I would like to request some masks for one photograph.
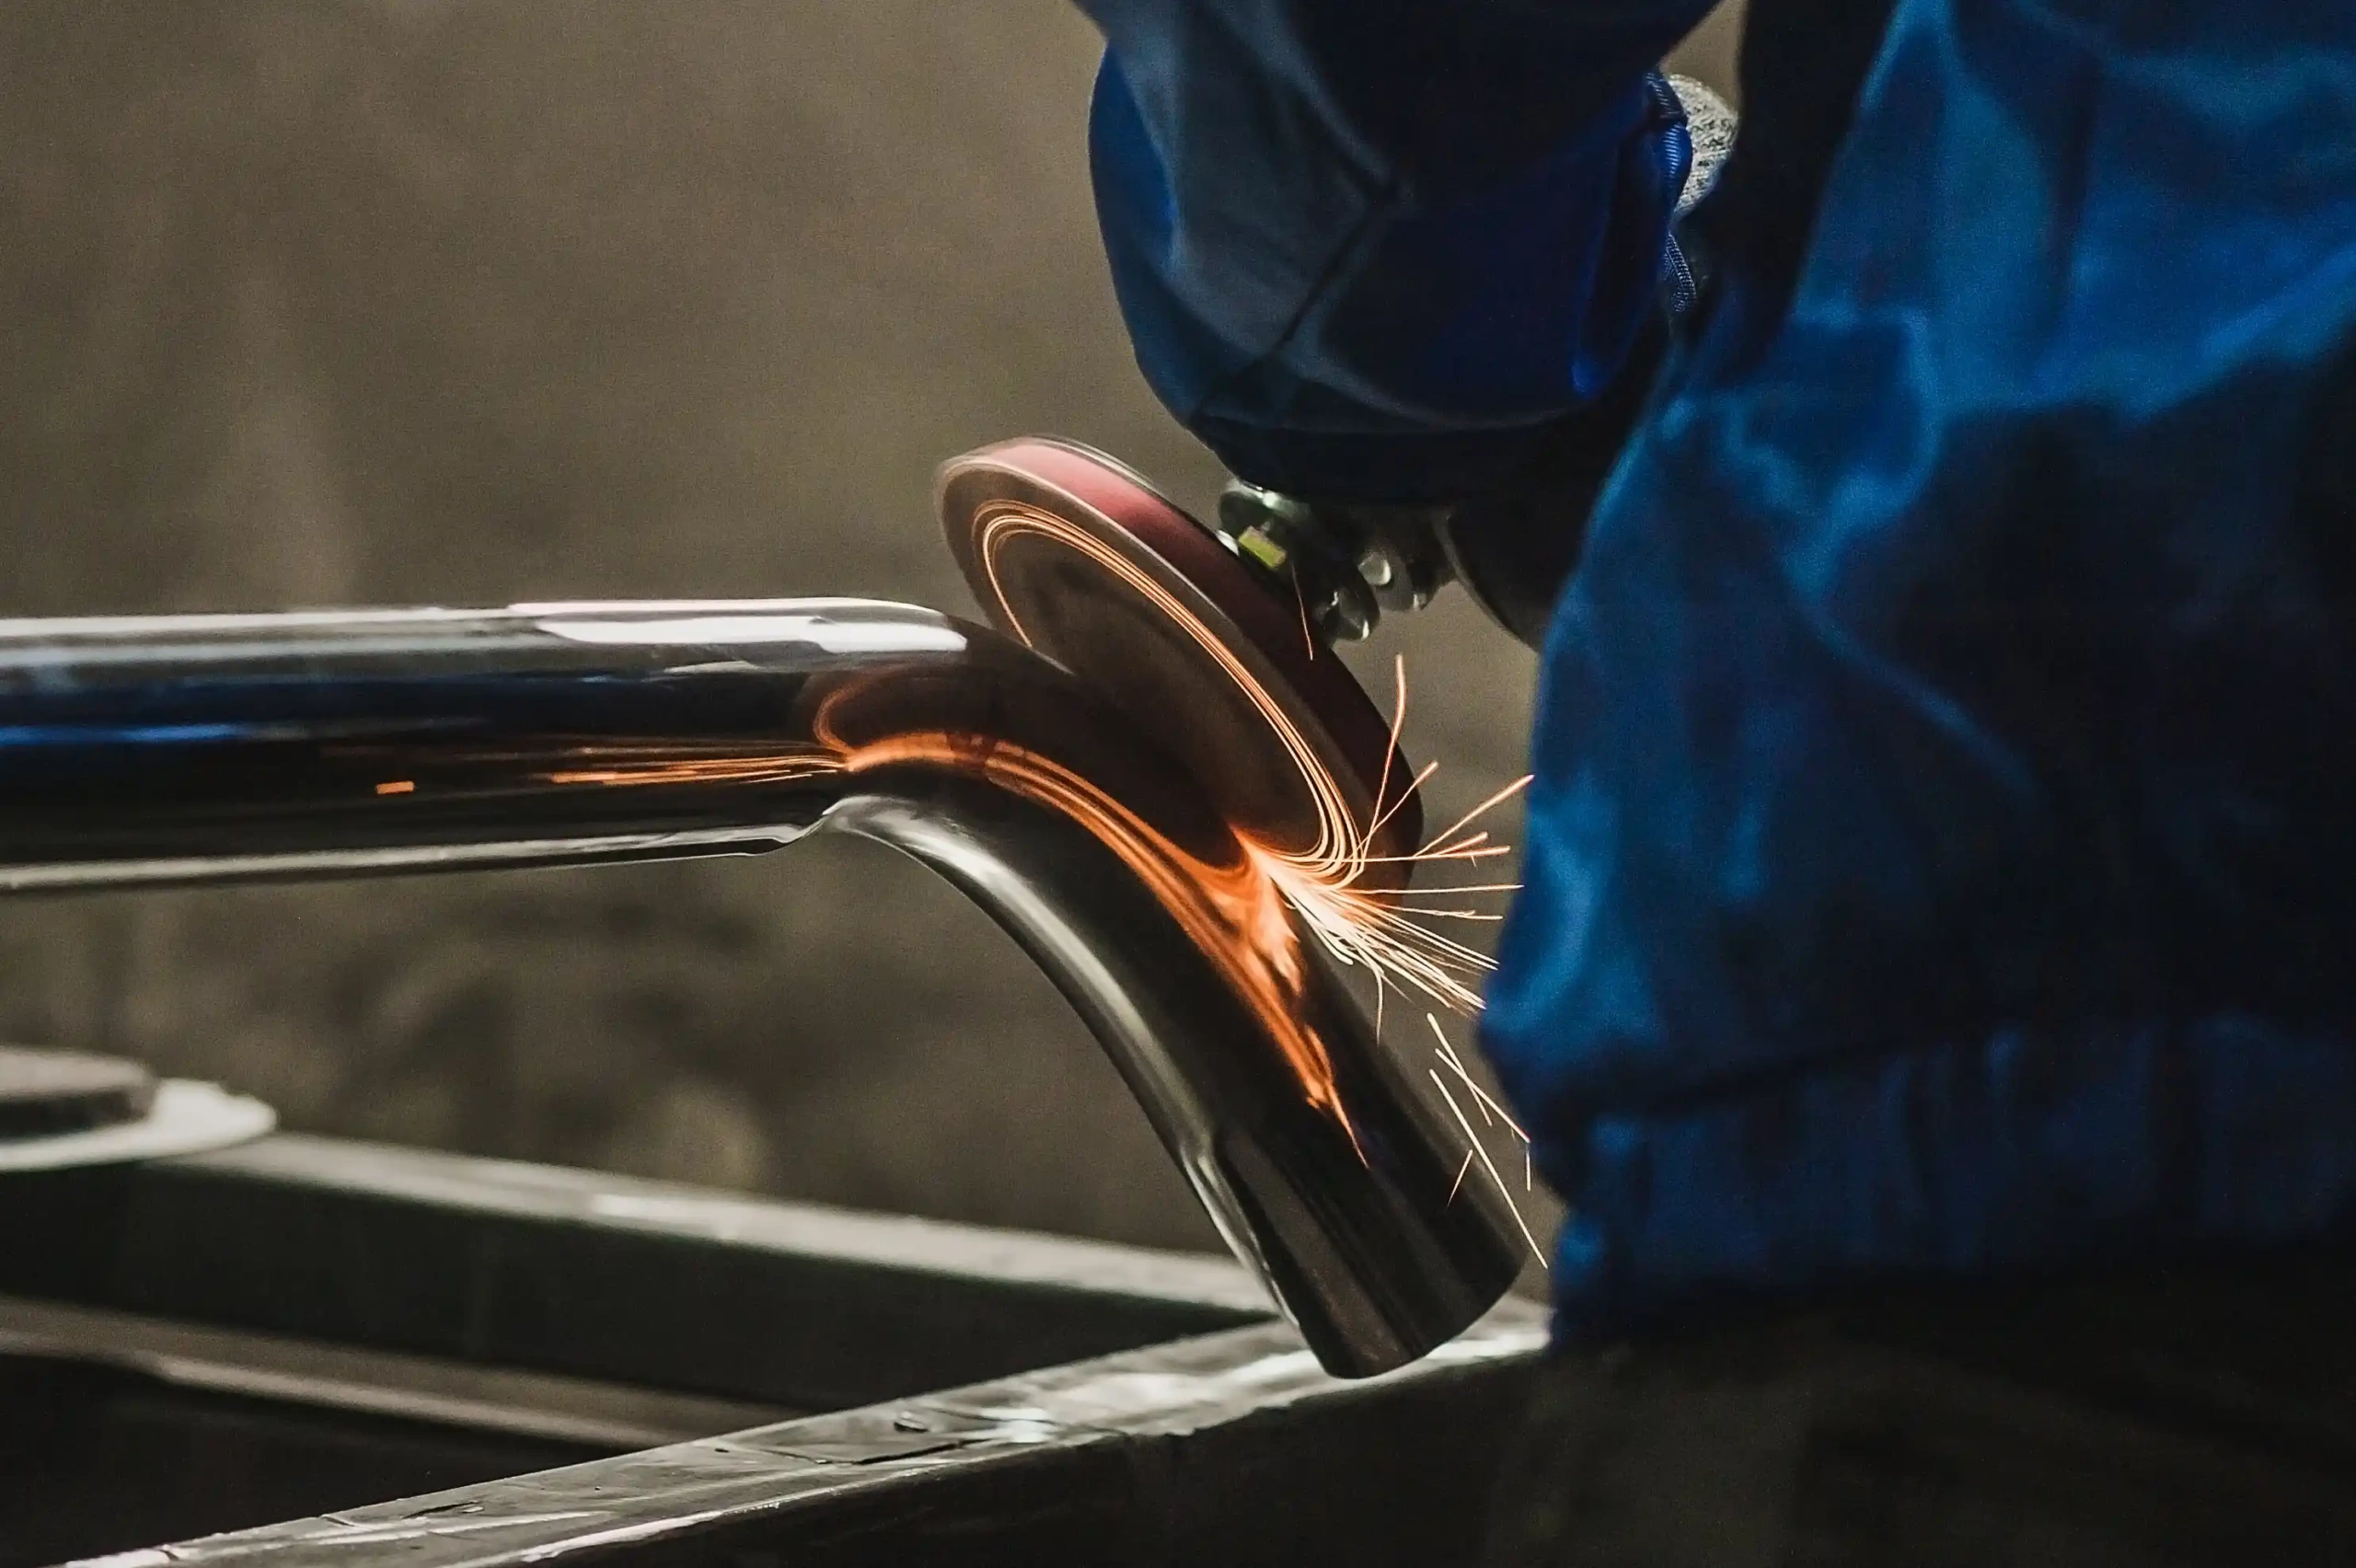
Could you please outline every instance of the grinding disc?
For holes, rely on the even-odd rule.
[[[1315,645],[1299,607],[1256,582],[1228,544],[1116,461],[1070,443],[1030,437],[987,447],[944,465],[937,495],[948,543],[986,614],[997,627],[1071,671],[1111,699],[1195,777],[1239,834],[1321,871],[1350,865],[1359,887],[1401,887],[1422,826],[1411,773],[1387,720],[1331,651]]]

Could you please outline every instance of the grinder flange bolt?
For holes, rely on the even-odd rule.
[[[1456,575],[1441,539],[1448,507],[1347,505],[1308,502],[1238,479],[1229,482],[1218,502],[1218,531],[1242,560],[1280,597],[1297,597],[1314,633],[1325,643],[1363,640],[1376,628],[1384,611],[1419,610]]]

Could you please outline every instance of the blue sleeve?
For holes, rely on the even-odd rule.
[[[1147,379],[1170,409],[1244,478],[1306,496],[1376,502],[1448,499],[1476,489],[1517,466],[1546,427],[1600,393],[1625,358],[1656,298],[1668,225],[1691,156],[1674,95],[1649,68],[1707,9],[1706,0],[1081,0],[1109,40],[1090,125],[1097,202],[1116,289]]]

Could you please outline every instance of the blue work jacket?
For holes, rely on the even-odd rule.
[[[2109,0],[1754,0],[1741,133],[1725,184],[1697,215],[1720,270],[1607,487],[1544,651],[1525,870],[1484,1021],[1484,1042],[1572,1213],[1556,1249],[1560,1325],[1574,1335],[1881,1284],[2032,1274],[2348,1240],[2356,1226],[2356,9],[2342,0],[2168,4]],[[1537,432],[1610,383],[1650,305],[1680,167],[1676,129],[1647,110],[1646,71],[1699,12],[1679,0],[1086,0],[1110,43],[1091,123],[1100,206],[1117,289],[1151,386],[1242,477],[1311,496],[1406,501],[1471,494],[1523,459]]]

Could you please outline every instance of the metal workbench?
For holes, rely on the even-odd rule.
[[[114,1564],[456,1568],[565,1560],[674,1564],[1295,1562],[1438,1564],[1471,1559],[1490,1475],[1543,1329],[1536,1309],[1512,1301],[1426,1362],[1369,1381],[1328,1378],[1242,1270],[1226,1261],[796,1205],[595,1174],[281,1135],[226,1153],[7,1180],[0,1215],[0,1568],[114,1552]]]

